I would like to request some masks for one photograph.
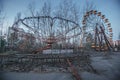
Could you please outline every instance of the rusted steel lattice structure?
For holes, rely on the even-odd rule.
[[[10,40],[10,44],[14,47],[16,47],[20,50],[26,51],[27,50],[34,53],[42,52],[43,50],[50,49],[73,49],[78,51],[81,47],[85,47],[84,44],[87,44],[85,43],[89,42],[91,43],[91,47],[98,51],[111,50],[112,48],[112,39],[113,35],[112,31],[111,24],[108,19],[105,18],[105,14],[104,16],[102,13],[95,10],[90,10],[92,11],[85,12],[87,13],[83,16],[82,27],[79,26],[79,24],[73,21],[58,17],[43,16],[29,17],[25,17],[24,19],[20,19],[14,23],[12,27],[11,27],[13,31],[9,40]]]
[[[11,64],[16,66],[16,64],[12,64],[17,62],[17,70],[15,71],[27,71],[35,69],[30,66],[34,66],[33,67],[36,65],[41,67],[41,72],[44,65],[48,65],[53,67],[53,66],[61,68],[61,67],[66,69],[66,67],[69,68],[76,80],[81,80],[81,77],[80,77],[76,68],[80,69],[81,67],[86,70],[86,68],[90,70],[88,71],[96,72],[92,66],[90,64],[90,57],[87,52],[84,52],[84,54],[82,54],[81,48],[86,47],[85,44],[90,43],[92,48],[97,51],[101,51],[110,50],[112,49],[112,37],[113,35],[111,25],[109,22],[102,13],[95,10],[90,10],[92,11],[85,12],[87,13],[83,16],[82,27],[79,26],[79,24],[71,20],[66,19],[59,17],[42,16],[26,17],[15,22],[10,29],[11,30],[9,36],[8,35],[9,44],[14,51],[14,49],[16,50],[25,52],[25,54],[0,55],[0,61],[2,66],[7,64],[3,64],[3,63],[8,62],[13,62],[9,64]],[[44,50],[48,50],[49,53],[44,52]],[[51,50],[56,50],[56,52],[55,52]],[[4,67],[0,68],[4,70]],[[41,53],[39,54],[35,54],[36,53]],[[26,65],[21,65],[21,64],[25,64]],[[30,54],[33,53],[35,53],[34,54]],[[30,67],[30,69],[27,68]]]
[[[13,38],[11,40],[11,44],[17,43],[16,47],[17,46],[20,49],[25,49],[27,46],[28,45],[29,49],[29,50],[33,48],[34,49],[30,51],[33,51],[35,53],[40,52],[45,49],[52,49],[56,48],[60,49],[61,48],[63,49],[78,48],[80,44],[80,37],[82,32],[80,26],[76,22],[62,18],[58,17],[53,17],[53,18],[49,16],[38,16],[34,17],[25,17],[24,19],[20,19],[16,22],[14,23],[12,27],[13,31],[13,33],[12,33],[14,37],[16,36],[16,38]],[[30,44],[32,45],[30,45],[28,44]]]
[[[85,14],[82,22],[83,26],[82,28],[83,30],[83,35],[85,36],[82,38],[87,40],[85,41],[90,41],[90,39],[92,44],[91,47],[98,51],[111,50],[112,48],[112,40],[113,34],[111,26],[111,24],[107,18],[105,18],[105,14],[104,16],[101,12],[99,12],[96,10],[93,10],[86,12],[86,14]],[[93,36],[91,38],[87,38],[87,35],[90,34]]]

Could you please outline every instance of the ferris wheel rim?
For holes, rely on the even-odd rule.
[[[89,17],[89,16],[93,15],[99,17],[100,20],[101,18],[101,22],[102,20],[105,25],[104,26],[108,27],[106,28],[108,32],[109,33],[106,33],[108,37],[112,39],[113,35],[112,31],[111,24],[107,18],[105,18],[105,14],[104,16],[101,12],[99,12],[96,10],[89,10],[91,11],[87,11],[83,17],[82,23],[84,32],[86,30],[86,26],[87,20]]]

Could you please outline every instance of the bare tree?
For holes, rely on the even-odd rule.
[[[41,10],[40,9],[41,13],[40,14],[44,16],[51,16],[51,11],[52,13],[51,8],[51,3],[49,2],[46,3],[45,1],[44,3]]]
[[[1,0],[0,3],[0,51],[3,51],[4,47],[4,41],[2,35],[3,37],[3,22],[5,17],[3,17],[3,0]]]
[[[59,5],[58,8],[57,12],[56,12],[55,16],[65,18],[63,19],[67,19],[75,22],[79,24],[80,22],[80,17],[79,13],[80,13],[78,9],[78,7],[74,2],[73,0],[62,0]],[[63,30],[61,32],[63,33],[65,31],[69,31],[68,34],[63,34],[65,38],[67,35],[71,35],[69,34],[70,30],[68,30],[75,26],[75,24],[72,24],[64,21],[60,21],[58,25],[60,25],[60,29]],[[77,32],[78,33],[78,29],[76,32],[76,29],[70,31],[72,32],[73,31],[74,36]],[[66,40],[61,41],[64,43],[68,42],[66,43],[71,42],[69,40],[65,41]],[[73,45],[76,45],[74,44],[75,42],[75,36],[73,39]]]
[[[84,14],[85,16],[86,12],[88,12],[88,11],[96,9],[96,7],[94,3],[89,1],[86,1],[86,4],[83,9],[81,13],[82,13],[82,19],[84,19]],[[80,42],[81,46],[85,46],[83,44],[86,40],[85,41],[86,37],[87,36],[88,36],[89,33],[86,32],[86,29],[88,29],[88,27],[87,26],[83,26],[82,24],[82,32],[83,30],[82,34],[82,38]],[[91,20],[97,17],[91,17],[88,19],[92,19]],[[87,22],[86,21],[86,23],[87,23]],[[86,34],[86,33],[87,33],[88,34]],[[85,29],[85,30],[84,30],[84,29]]]
[[[28,8],[28,12],[27,14],[33,18],[25,19],[24,21],[28,26],[32,28],[33,32],[31,32],[31,28],[28,32],[29,33],[33,33],[36,38],[36,42],[37,42],[37,38],[38,38],[42,37],[47,39],[48,37],[56,35],[59,35],[58,39],[59,38],[64,38],[67,40],[61,39],[62,44],[73,43],[73,45],[78,45],[78,41],[77,43],[78,38],[74,37],[70,41],[66,39],[67,37],[68,36],[72,34],[74,35],[78,33],[79,32],[81,31],[77,29],[76,28],[76,24],[71,24],[68,20],[69,20],[76,22],[79,26],[80,24],[80,16],[81,16],[78,8],[79,8],[74,2],[73,0],[62,0],[59,5],[58,8],[55,9],[52,9],[52,4],[51,6],[50,2],[44,2],[43,6],[41,7],[39,11],[37,11],[35,7],[35,3],[31,3],[29,4],[27,10]],[[17,18],[16,16],[15,21],[19,19],[20,18],[20,14],[17,14]],[[58,19],[57,18],[61,18],[68,19],[66,20]],[[41,43],[43,42],[39,40],[39,43]],[[53,13],[53,10],[54,10],[55,13]],[[53,18],[56,18],[56,19],[53,20]],[[44,17],[41,17],[39,16],[44,16]],[[36,46],[38,45],[40,44],[36,44]],[[45,18],[45,15],[47,17]],[[38,17],[36,17],[37,15]],[[72,41],[74,42],[71,42]]]
[[[17,20],[21,19],[21,12],[18,12],[14,19],[14,22],[19,21]]]
[[[120,41],[120,33],[119,31],[118,38]]]
[[[82,13],[84,14],[89,11],[92,10],[96,9],[96,4],[95,6],[94,2],[90,1],[86,1],[86,3],[82,11],[84,11]]]

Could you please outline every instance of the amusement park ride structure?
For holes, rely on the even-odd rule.
[[[97,51],[109,51],[113,49],[112,46],[112,37],[113,35],[111,25],[108,20],[108,19],[105,18],[105,15],[102,15],[102,13],[95,10],[90,10],[92,11],[85,12],[87,13],[83,16],[82,27],[79,26],[79,24],[71,20],[66,19],[59,17],[42,16],[26,17],[15,22],[10,29],[12,30],[9,35],[9,45],[12,45],[11,49],[12,47],[17,48],[16,50],[22,51],[22,50],[26,51],[25,48],[30,52],[34,54],[17,54],[13,55],[7,54],[9,55],[3,54],[5,55],[0,55],[0,61],[5,61],[1,59],[8,59],[6,61],[13,59],[13,62],[19,61],[17,62],[19,63],[31,62],[32,65],[30,65],[31,68],[31,66],[36,63],[38,64],[43,66],[46,63],[54,63],[54,64],[51,65],[57,65],[54,62],[60,63],[66,63],[62,66],[65,66],[67,61],[67,67],[69,66],[71,69],[72,74],[75,78],[77,80],[81,80],[81,77],[80,77],[77,69],[75,69],[74,62],[75,61],[77,61],[77,66],[82,63],[78,63],[81,61],[85,68],[87,66],[94,72],[96,72],[92,66],[90,64],[89,55],[87,54],[80,54],[79,50],[86,47],[85,44],[90,43],[91,43],[90,49],[91,48],[92,48]],[[44,54],[43,52],[43,50],[47,50],[48,49],[61,49],[65,50],[72,49],[74,54],[69,54],[69,55],[65,53],[63,54]],[[37,53],[43,53],[43,54],[35,54]],[[82,61],[84,61],[85,64],[84,65]],[[25,67],[21,69],[23,70]],[[27,68],[28,70],[28,65]]]
[[[70,48],[68,47],[80,49],[81,47],[85,47],[83,43],[84,42],[86,43],[90,41],[91,43],[91,47],[98,51],[112,50],[112,37],[113,35],[111,25],[108,20],[108,19],[105,18],[105,15],[102,15],[102,13],[95,10],[93,10],[86,12],[86,13],[83,17],[82,25],[84,26],[80,27],[79,24],[71,20],[69,20],[59,17],[42,16],[28,17],[23,18],[25,19],[20,19],[17,21],[12,25],[12,29],[14,33],[13,37],[14,36],[17,34],[17,37],[12,39],[11,38],[12,42],[11,45],[14,45],[15,42],[17,42],[19,43],[23,38],[23,36],[20,36],[19,37],[21,37],[21,40],[18,38],[18,34],[19,36],[21,33],[25,33],[22,35],[27,35],[27,33],[32,34],[32,38],[30,39],[34,39],[34,41],[30,42],[34,44],[31,46],[34,46],[38,45],[40,46],[33,50],[32,48],[32,53],[38,53],[43,51],[44,50],[49,49],[53,49],[53,46],[57,44],[58,46],[62,46],[62,48],[66,49]],[[24,43],[17,46],[18,48],[23,47],[25,47],[27,42],[30,38],[27,37],[25,38],[24,39]],[[90,34],[92,35],[91,39],[86,37]],[[20,31],[21,28],[24,31]]]
[[[112,48],[112,42],[113,44],[112,39],[113,35],[112,31],[111,24],[108,19],[105,18],[105,14],[104,16],[102,13],[95,10],[93,10],[86,12],[86,14],[84,16],[82,24],[83,24],[83,27],[82,27],[84,35],[84,39],[85,38],[87,33],[87,35],[89,34],[93,35],[92,39],[88,39],[93,41],[90,42],[92,42],[92,46],[91,47],[98,51],[112,50],[113,46]]]

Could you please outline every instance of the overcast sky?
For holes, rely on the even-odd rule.
[[[74,1],[79,8],[80,6],[80,10],[86,5],[86,1],[93,2],[96,6],[97,10],[101,11],[102,13],[106,15],[106,16],[109,20],[111,23],[111,25],[113,29],[113,35],[114,33],[113,39],[116,40],[118,39],[118,34],[120,31],[120,11],[119,0],[73,0],[73,3]],[[36,9],[42,8],[40,7],[42,6],[44,2],[50,1],[53,8],[53,10],[57,8],[58,5],[61,0],[4,0],[4,12],[6,17],[6,21],[5,26],[8,25],[6,26],[11,26],[13,24],[14,18],[18,12],[22,12],[23,14],[27,13],[27,10],[28,4],[32,3],[35,4]]]

